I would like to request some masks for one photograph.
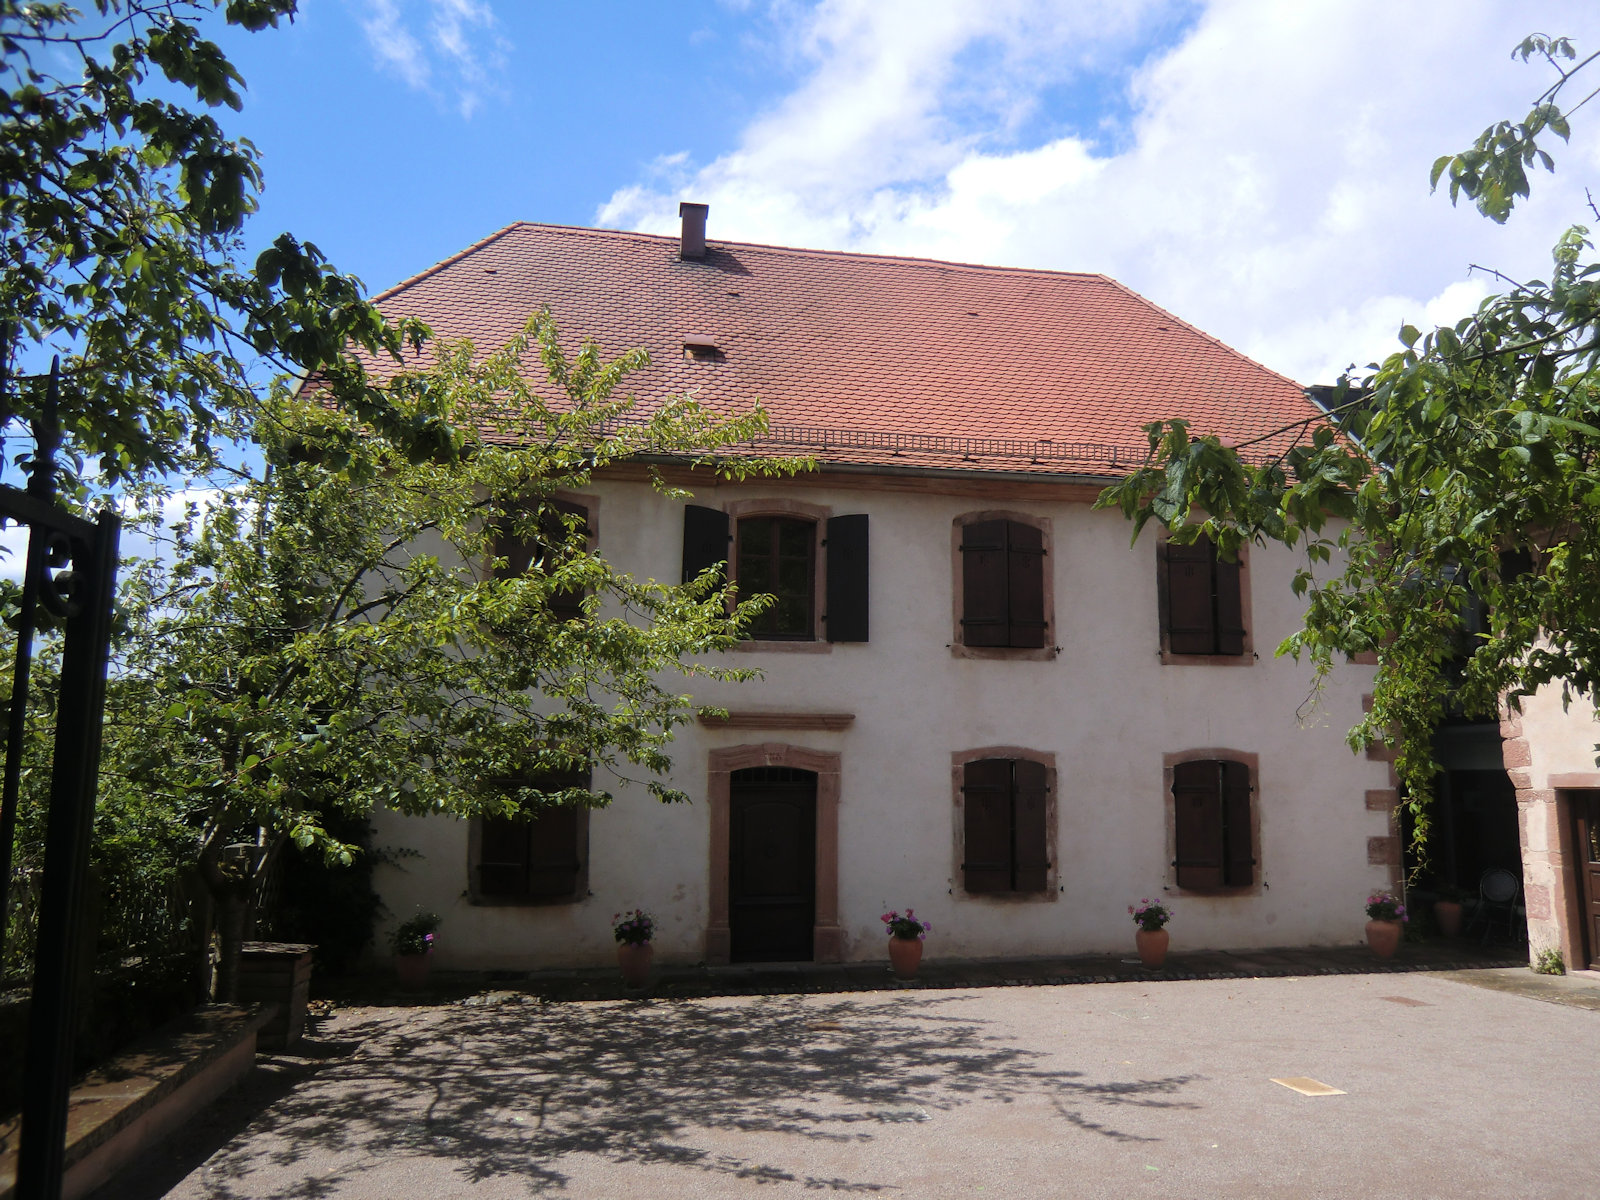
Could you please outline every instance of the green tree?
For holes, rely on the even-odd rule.
[[[175,568],[151,563],[131,581],[130,625],[117,666],[119,707],[107,722],[106,776],[168,806],[193,834],[194,861],[216,903],[224,946],[223,995],[260,880],[289,840],[347,860],[352,850],[327,834],[329,813],[362,816],[378,805],[409,814],[517,815],[547,804],[604,805],[609,779],[638,779],[663,802],[685,799],[663,783],[672,732],[696,713],[690,698],[663,685],[670,673],[744,680],[751,671],[707,665],[706,656],[732,646],[769,597],[733,602],[714,572],[683,586],[629,578],[589,549],[582,523],[550,503],[555,490],[581,488],[605,465],[643,455],[680,455],[726,475],[790,470],[792,461],[734,459],[723,452],[765,427],[762,413],[723,422],[687,399],[671,400],[642,417],[616,389],[647,358],[636,351],[607,364],[592,343],[568,360],[558,347],[554,323],[542,313],[507,348],[477,359],[468,343],[446,348],[433,368],[396,376],[388,392],[396,413],[450,430],[450,462],[422,461],[316,396],[273,395],[256,426],[266,465],[178,523]],[[544,791],[508,781],[594,764],[594,790]],[[496,570],[498,537],[537,545],[530,569],[509,579]],[[574,620],[551,601],[581,592],[582,616]],[[548,404],[527,379],[549,377],[558,401]]]
[[[429,455],[444,447],[442,428],[395,423],[382,391],[367,380],[350,349],[397,354],[405,339],[422,336],[415,324],[389,325],[364,298],[360,282],[331,268],[315,246],[284,234],[248,266],[239,260],[242,223],[255,210],[263,176],[251,143],[229,138],[207,110],[241,107],[242,78],[200,26],[218,19],[255,32],[294,16],[297,0],[95,0],[88,16],[66,4],[0,0],[0,383],[0,441],[40,415],[43,392],[38,380],[54,353],[63,357],[59,415],[68,451],[107,483],[175,466],[250,424],[256,400],[250,374],[262,358],[279,370],[321,370],[336,401]]]
[[[1488,718],[1500,703],[1557,682],[1565,694],[1592,693],[1600,671],[1600,395],[1593,376],[1600,354],[1600,273],[1585,226],[1573,226],[1556,245],[1550,280],[1514,284],[1459,323],[1424,334],[1409,325],[1400,332],[1402,347],[1360,380],[1341,379],[1327,413],[1233,446],[1175,419],[1148,425],[1150,457],[1143,467],[1103,493],[1098,504],[1121,509],[1139,530],[1156,519],[1181,542],[1205,534],[1230,556],[1244,543],[1278,542],[1303,550],[1306,560],[1293,585],[1308,604],[1301,626],[1277,651],[1309,658],[1320,678],[1347,655],[1375,651],[1379,662],[1372,709],[1349,735],[1354,746],[1398,738],[1398,768],[1423,846],[1436,765],[1430,738],[1449,705]],[[1516,48],[1513,57],[1542,59],[1557,75],[1523,121],[1491,125],[1468,150],[1435,162],[1432,181],[1448,180],[1452,202],[1464,194],[1494,221],[1504,221],[1529,189],[1528,168],[1554,165],[1538,139],[1568,136],[1566,113],[1594,97],[1581,91],[1596,55],[1578,60],[1568,39],[1533,35]]]

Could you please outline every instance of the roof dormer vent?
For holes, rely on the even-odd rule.
[[[680,216],[682,223],[680,251],[680,260],[703,260],[706,253],[705,232],[709,205],[704,203],[680,202]]]
[[[709,361],[720,360],[722,355],[719,350],[714,336],[701,334],[684,334],[682,340],[684,358],[693,361]]]

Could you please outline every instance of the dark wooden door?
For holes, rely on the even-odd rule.
[[[812,959],[815,894],[816,774],[807,771],[768,767],[735,771],[730,779],[730,949],[732,961],[808,961]]]
[[[1590,969],[1600,969],[1600,792],[1574,793],[1573,809],[1575,822],[1576,856],[1581,876],[1582,908],[1582,921],[1584,937],[1584,950]]]

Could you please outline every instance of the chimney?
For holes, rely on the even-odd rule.
[[[703,260],[706,252],[705,231],[709,205],[704,203],[680,202],[680,216],[682,224],[680,260]]]

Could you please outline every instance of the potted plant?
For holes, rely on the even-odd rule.
[[[1366,925],[1366,935],[1370,947],[1378,957],[1387,959],[1394,955],[1402,937],[1403,925],[1408,919],[1405,906],[1398,897],[1386,892],[1370,894],[1366,904],[1366,911],[1369,919]]]
[[[650,973],[653,957],[652,941],[654,929],[653,919],[641,909],[637,908],[631,912],[615,914],[613,920],[619,967],[626,986],[632,988],[644,987]]]
[[[399,926],[393,933],[391,941],[397,975],[403,986],[410,987],[422,987],[428,979],[431,953],[435,940],[435,934],[442,922],[438,914],[430,912],[419,912]]]
[[[903,918],[896,909],[883,914],[881,920],[886,924],[889,937],[888,948],[892,971],[898,979],[909,980],[916,977],[923,951],[923,943],[927,932],[931,931],[931,924],[914,918],[914,910],[908,908]]]
[[[1462,924],[1462,894],[1460,889],[1451,884],[1442,884],[1437,887],[1438,897],[1433,906],[1435,920],[1441,934],[1447,938],[1454,938],[1460,935]]]
[[[1142,899],[1137,906],[1131,904],[1127,909],[1137,924],[1136,945],[1141,963],[1148,967],[1160,967],[1164,963],[1169,943],[1169,933],[1164,927],[1173,917],[1172,909],[1162,902]]]

